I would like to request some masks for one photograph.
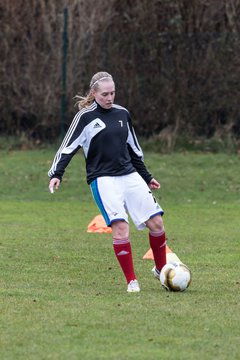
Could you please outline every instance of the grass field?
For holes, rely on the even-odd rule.
[[[0,329],[0,359],[6,360],[51,359],[63,360],[138,359],[205,359],[240,359],[240,233],[239,229],[240,201],[240,157],[236,155],[187,153],[162,155],[148,152],[144,156],[148,168],[161,183],[162,189],[155,194],[165,211],[164,219],[169,246],[192,271],[192,284],[185,293],[167,293],[151,275],[153,261],[141,259],[149,248],[147,231],[137,232],[131,223],[131,239],[136,271],[142,290],[140,294],[128,294],[123,276],[114,255],[109,234],[87,234],[87,225],[99,212],[94,203],[85,180],[84,160],[81,153],[75,156],[68,168],[60,190],[53,195],[49,194],[47,173],[54,155],[54,150],[20,152],[0,152],[0,284],[1,288],[0,305],[1,312]]]

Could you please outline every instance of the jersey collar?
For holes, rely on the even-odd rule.
[[[106,109],[102,107],[95,101],[95,102],[97,106],[98,111],[102,113],[108,113],[112,111],[112,106],[110,109]]]

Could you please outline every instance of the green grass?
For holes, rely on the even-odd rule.
[[[0,358],[5,360],[20,359],[55,359],[60,360],[97,359],[210,359],[240,359],[239,309],[240,273],[240,246],[239,235],[240,189],[239,174],[240,158],[236,155],[187,153],[162,155],[146,152],[145,160],[150,170],[161,183],[162,189],[155,194],[165,211],[164,218],[169,247],[191,268],[193,277],[191,287],[184,293],[169,293],[161,289],[158,282],[151,276],[152,260],[141,260],[149,248],[147,231],[137,232],[131,222],[131,238],[136,271],[142,290],[140,294],[127,294],[125,281],[112,251],[111,236],[107,234],[91,234],[86,231],[88,224],[99,212],[91,197],[90,191],[85,180],[85,166],[82,154],[75,156],[67,170],[61,188],[53,195],[49,194],[47,173],[54,155],[54,150],[0,152],[0,266],[1,270],[0,283],[1,294],[0,299],[1,320],[0,325]]]

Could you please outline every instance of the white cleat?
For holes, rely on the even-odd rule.
[[[128,283],[127,292],[140,292],[140,289],[139,284],[137,280],[131,280],[129,284]]]
[[[152,270],[152,272],[155,278],[158,278],[156,279],[160,280],[160,271],[157,269],[156,269],[155,265]]]

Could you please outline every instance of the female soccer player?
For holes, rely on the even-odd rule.
[[[166,240],[162,217],[163,211],[152,194],[151,190],[160,188],[159,182],[153,178],[146,168],[143,159],[143,154],[136,137],[128,110],[121,106],[114,104],[115,92],[115,84],[111,75],[106,72],[98,72],[91,79],[89,92],[86,97],[78,96],[78,103],[79,111],[75,116],[63,141],[55,157],[48,174],[50,178],[49,188],[51,192],[58,188],[66,167],[79,148],[83,148],[86,162],[87,182],[90,186],[93,197],[103,216],[107,225],[112,228],[112,239],[114,251],[126,279],[128,292],[140,292],[140,287],[135,275],[129,234],[128,214],[130,215],[136,227],[140,230],[146,227],[149,229],[149,242],[153,252],[155,264],[154,277],[159,278],[161,269],[166,263]]]

